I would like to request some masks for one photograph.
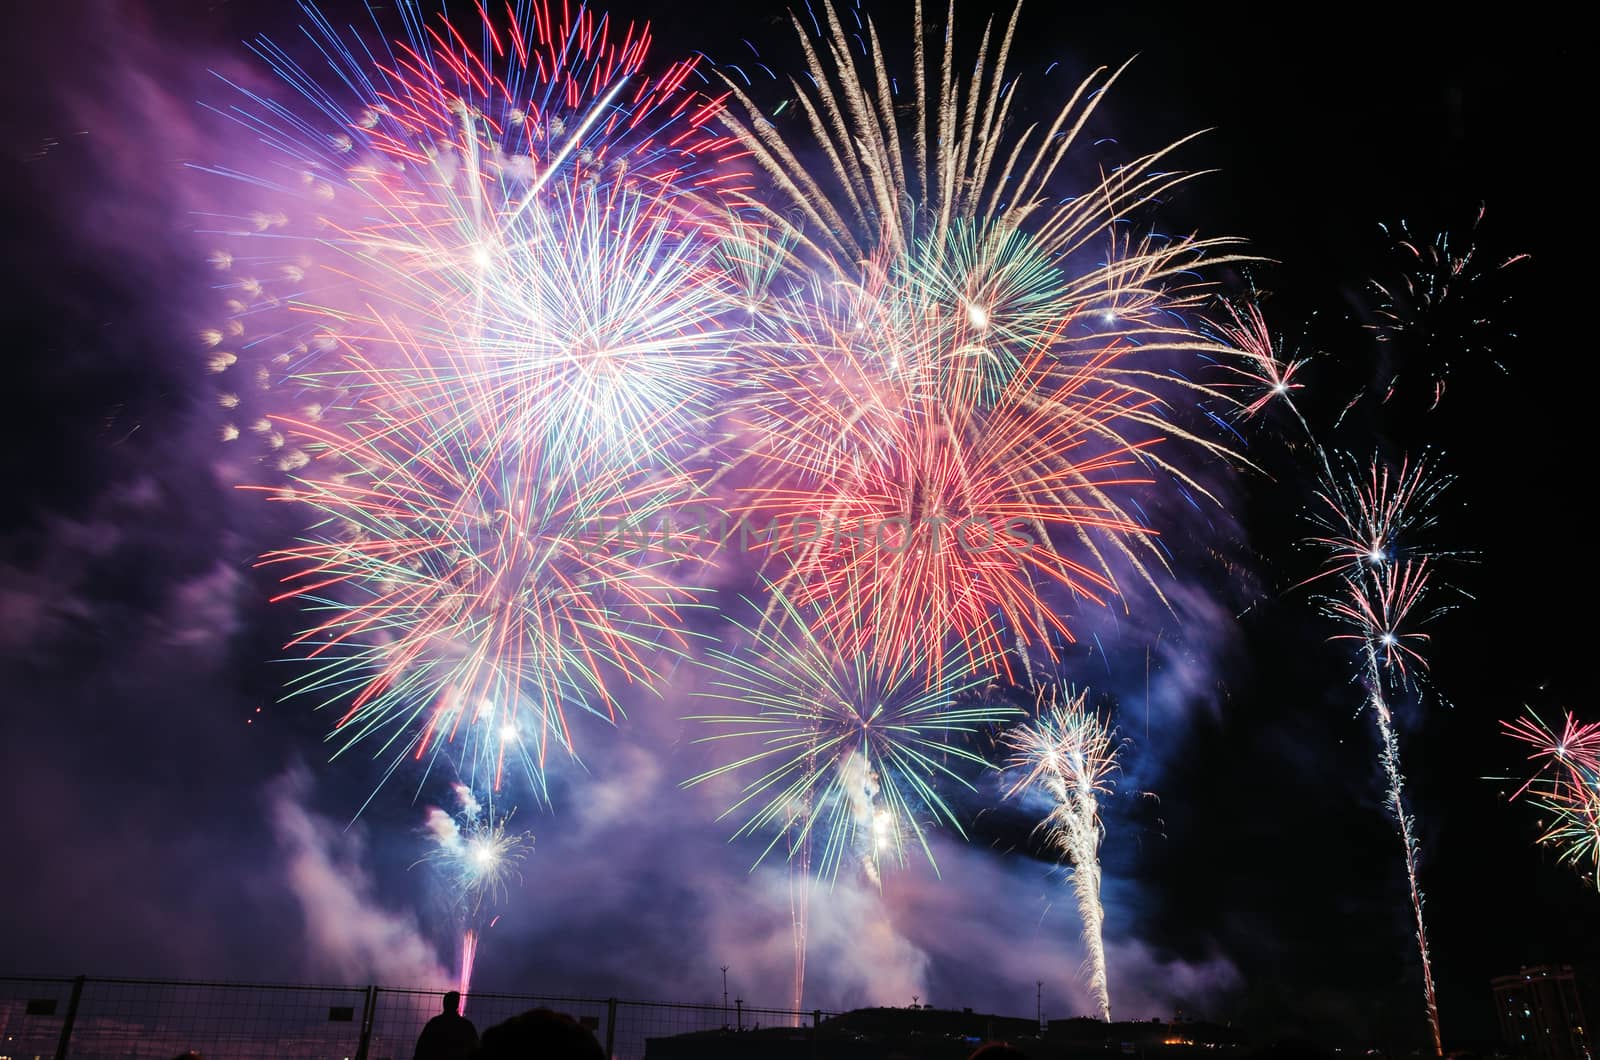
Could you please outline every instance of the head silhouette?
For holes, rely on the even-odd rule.
[[[524,1012],[490,1028],[483,1034],[476,1058],[482,1060],[606,1060],[604,1051],[591,1033],[569,1015],[541,1008]]]
[[[1026,1054],[1010,1044],[998,1042],[991,1042],[983,1044],[969,1056],[968,1060],[1026,1060]]]
[[[444,993],[442,1007],[444,1012],[450,1014],[458,1014],[460,1005],[460,994],[457,990]]]

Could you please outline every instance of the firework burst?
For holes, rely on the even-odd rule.
[[[307,5],[305,30],[333,77],[327,86],[270,40],[254,47],[292,95],[285,101],[235,86],[241,98],[218,112],[247,129],[265,154],[250,172],[212,166],[231,188],[248,187],[264,204],[241,213],[207,212],[201,229],[225,245],[212,255],[229,319],[201,336],[223,387],[221,402],[238,416],[224,437],[261,434],[278,464],[284,440],[271,415],[321,420],[357,405],[373,369],[407,373],[416,366],[390,354],[394,332],[432,353],[418,386],[447,386],[460,371],[537,384],[526,391],[537,409],[555,384],[574,388],[582,400],[576,412],[634,442],[628,457],[682,427],[666,410],[692,418],[706,398],[709,308],[722,291],[708,262],[717,214],[702,200],[743,179],[726,163],[734,141],[706,127],[721,104],[685,89],[694,62],[649,70],[649,26],[619,27],[581,6],[556,10],[538,1],[507,7],[504,20],[484,14],[472,45],[448,18],[429,19],[412,2],[400,5],[405,36],[389,41],[375,10],[371,34],[339,28]],[[576,423],[571,410],[559,424],[550,415],[532,425],[556,434]],[[447,355],[467,349],[476,355],[472,363]],[[352,352],[366,360],[358,371],[348,363]]]
[[[1124,163],[1083,186],[1060,190],[1095,109],[1121,72],[1097,71],[1076,88],[1050,122],[1021,127],[1012,113],[1020,82],[1007,68],[1021,7],[1013,11],[1001,34],[987,26],[970,75],[959,74],[953,31],[934,44],[916,4],[912,40],[914,65],[909,77],[891,77],[873,20],[851,11],[866,39],[851,32],[833,3],[824,3],[815,38],[797,15],[792,21],[807,60],[806,79],[795,83],[802,124],[828,165],[813,172],[799,161],[813,149],[791,146],[771,116],[730,81],[734,106],[719,116],[770,179],[777,202],[748,197],[742,201],[826,281],[860,288],[851,325],[877,346],[879,364],[901,374],[930,363],[946,383],[944,399],[964,405],[993,395],[1043,336],[1057,340],[1059,357],[1076,350],[1092,358],[1118,342],[1139,345],[1146,355],[1219,348],[1190,331],[1178,311],[1196,304],[1194,265],[1236,242],[1134,236],[1128,216],[1190,178],[1158,167],[1177,145]],[[1060,345],[1070,325],[1077,343]]]
[[[463,1012],[470,986],[481,929],[481,915],[486,902],[493,905],[505,900],[513,876],[520,880],[520,866],[526,858],[534,838],[531,832],[514,833],[509,826],[515,810],[498,816],[491,807],[485,807],[468,786],[459,783],[452,786],[458,809],[453,813],[431,806],[425,823],[433,847],[423,860],[433,866],[443,879],[464,924],[458,983]]]
[[[1436,473],[1427,460],[1404,459],[1397,470],[1374,458],[1363,475],[1346,461],[1340,469],[1324,456],[1325,469],[1311,516],[1319,531],[1310,543],[1325,559],[1323,572],[1316,577],[1349,576],[1382,571],[1408,559],[1425,563],[1447,554],[1419,548],[1417,538],[1437,524],[1436,502],[1454,478]]]
[[[815,37],[795,18],[809,77],[796,83],[801,126],[819,145],[827,166],[810,172],[770,115],[730,81],[734,106],[721,118],[771,180],[775,201],[744,201],[770,238],[786,240],[813,276],[809,290],[743,343],[765,384],[739,408],[758,468],[751,510],[781,523],[820,518],[820,538],[796,543],[791,533],[773,551],[777,581],[803,605],[835,600],[834,625],[850,624],[841,582],[860,583],[881,621],[902,634],[916,625],[939,646],[909,649],[931,658],[953,642],[975,659],[996,657],[997,636],[1024,659],[1072,637],[1051,596],[1101,603],[1122,592],[1118,574],[1159,590],[1164,561],[1134,496],[1156,482],[1196,497],[1207,492],[1183,466],[1191,459],[1234,459],[1224,446],[1180,425],[1182,405],[1230,401],[1173,367],[1182,359],[1235,354],[1191,328],[1184,315],[1203,300],[1192,269],[1232,243],[1138,235],[1128,215],[1188,179],[1160,169],[1166,150],[1138,158],[1062,196],[1070,156],[1114,75],[1091,75],[1049,121],[1017,131],[1013,113],[1016,82],[1007,66],[1018,17],[986,32],[970,76],[958,75],[953,33],[934,44],[917,5],[913,30],[914,71],[899,82],[889,75],[875,25],[860,16],[863,62],[836,6],[823,4]]]
[[[1007,797],[1036,791],[1049,799],[1052,808],[1039,827],[1046,832],[1050,845],[1069,859],[1086,949],[1090,987],[1104,1021],[1111,1019],[1103,925],[1099,847],[1105,830],[1099,813],[1099,799],[1112,793],[1120,748],[1109,722],[1086,707],[1087,690],[1074,694],[1052,687],[1038,691],[1036,720],[1008,731],[1001,740],[1011,755],[1006,764],[1015,777]]]
[[[1224,386],[1246,390],[1248,399],[1237,412],[1244,420],[1253,418],[1275,403],[1287,404],[1302,426],[1307,427],[1293,401],[1293,392],[1304,386],[1294,378],[1309,362],[1309,358],[1292,358],[1284,352],[1282,340],[1273,334],[1258,303],[1251,300],[1242,306],[1229,302],[1224,304],[1230,319],[1214,325],[1222,340],[1241,355],[1239,363],[1223,363],[1222,368],[1235,378]]]
[[[486,903],[494,906],[505,899],[511,879],[520,877],[520,868],[533,843],[532,833],[511,831],[510,822],[513,812],[499,815],[484,805],[465,784],[452,785],[457,804],[455,813],[431,806],[425,824],[433,849],[422,859],[438,871],[453,897],[453,904],[474,927]]]
[[[1559,730],[1550,726],[1529,708],[1523,717],[1501,723],[1506,734],[1532,749],[1527,756],[1535,771],[1511,797],[1528,800],[1542,815],[1539,843],[1553,847],[1562,862],[1571,865],[1600,887],[1600,792],[1600,723],[1581,723],[1568,711]]]
[[[1001,631],[989,619],[998,613],[1016,639],[1048,644],[1052,632],[1069,639],[1072,631],[1041,595],[1044,585],[1099,603],[1115,590],[1102,552],[1145,530],[1108,498],[1118,490],[1150,483],[1150,467],[1138,446],[1106,448],[1104,435],[1116,433],[1119,416],[1139,414],[1138,395],[1105,391],[1085,378],[1070,378],[1046,395],[1021,382],[1002,396],[982,424],[954,420],[942,405],[919,404],[885,423],[887,444],[875,460],[839,465],[825,479],[761,493],[761,508],[787,526],[814,517],[815,534],[775,535],[771,549],[785,561],[796,601],[826,607],[825,622],[838,631],[851,655],[860,650],[848,633],[867,634],[852,617],[862,606],[873,610],[877,624],[870,635],[882,649],[900,646],[915,652],[920,633],[940,644],[954,638],[973,667],[999,657]],[[1096,557],[1089,566],[1061,544],[1063,535]],[[829,430],[819,422],[807,429]]]
[[[1431,410],[1439,408],[1457,360],[1472,358],[1487,360],[1503,373],[1502,348],[1517,336],[1504,326],[1504,309],[1509,297],[1499,281],[1505,270],[1529,258],[1523,253],[1498,261],[1486,261],[1475,240],[1485,212],[1481,207],[1465,235],[1440,232],[1430,240],[1416,237],[1405,222],[1380,228],[1391,243],[1392,267],[1386,276],[1369,284],[1379,303],[1369,327],[1383,346],[1389,369],[1383,400],[1387,404],[1400,388],[1407,371],[1426,375]]]
[[[1170,408],[1132,346],[1114,344],[1096,355],[1069,360],[1049,338],[1022,352],[979,402],[941,370],[948,361],[927,347],[942,340],[906,314],[897,330],[861,313],[854,288],[833,302],[847,313],[818,329],[793,328],[783,353],[766,362],[771,385],[743,405],[761,478],[749,494],[748,513],[785,529],[764,542],[782,572],[773,577],[804,604],[834,601],[830,622],[847,627],[858,601],[841,590],[848,581],[894,635],[878,636],[879,645],[919,651],[917,636],[960,645],[971,662],[1011,663],[1000,638],[1026,662],[1030,647],[1050,653],[1074,634],[1059,605],[1065,600],[1099,605],[1122,593],[1118,569],[1160,594],[1165,561],[1137,504],[1141,492],[1160,486],[1209,497],[1205,487],[1163,452],[1175,442],[1185,451],[1220,452],[1220,448],[1166,420]],[[979,347],[968,347],[972,359],[987,360]]]
[[[932,862],[927,829],[941,824],[963,834],[955,812],[938,791],[942,783],[971,787],[956,766],[987,768],[986,760],[969,745],[981,728],[1015,713],[1013,709],[962,702],[983,680],[952,659],[930,665],[938,680],[927,681],[928,662],[871,650],[871,620],[863,615],[854,635],[821,620],[816,607],[799,605],[774,587],[778,621],[738,629],[749,642],[743,651],[713,650],[713,690],[705,695],[745,708],[740,713],[692,717],[716,731],[699,739],[738,750],[734,759],[689,779],[690,786],[733,774],[745,778],[739,799],[723,815],[742,818],[734,837],[769,835],[757,861],[767,858],[789,835],[821,844],[816,863],[819,876],[833,879],[847,860],[854,860],[875,883],[886,863],[903,864],[913,843]]]
[[[748,641],[742,651],[713,650],[711,690],[704,695],[737,706],[739,713],[692,717],[714,731],[698,740],[732,751],[731,759],[684,782],[689,787],[724,777],[741,777],[739,796],[721,817],[742,818],[732,838],[766,837],[755,864],[781,849],[788,858],[795,945],[794,998],[803,999],[807,920],[812,874],[833,882],[847,862],[880,889],[886,865],[903,865],[913,843],[938,872],[927,833],[940,825],[965,836],[954,809],[939,791],[947,783],[972,789],[962,770],[989,768],[986,759],[970,746],[980,730],[1017,712],[983,704],[970,695],[983,681],[951,657],[936,665],[896,652],[876,652],[869,636],[852,635],[822,621],[817,607],[799,607],[774,586],[771,620],[738,629]],[[871,618],[861,615],[860,629],[871,628]]]
[[[378,412],[342,430],[294,422],[283,424],[315,458],[272,497],[303,505],[321,517],[295,546],[267,554],[262,565],[285,569],[281,598],[299,600],[315,623],[288,646],[304,664],[290,691],[342,712],[332,735],[346,753],[360,744],[391,760],[390,773],[404,760],[433,761],[448,749],[463,777],[477,787],[499,789],[510,764],[540,787],[551,750],[573,750],[568,711],[575,707],[615,720],[617,707],[608,682],[648,680],[659,653],[683,647],[682,637],[667,630],[690,595],[667,576],[676,558],[625,532],[627,527],[691,493],[681,475],[647,468],[580,474],[535,444],[509,448],[491,424],[471,430],[480,409],[465,395],[472,412],[453,407],[406,419]],[[458,425],[448,436],[435,434],[441,422]]]
[[[346,390],[381,386],[424,406],[466,387],[493,405],[508,446],[536,439],[567,461],[638,463],[683,450],[708,415],[731,361],[723,318],[734,305],[732,283],[713,258],[723,243],[711,234],[686,227],[660,196],[612,187],[571,189],[552,195],[491,247],[479,247],[456,289],[433,289],[422,301],[430,311],[394,342],[395,325],[380,317],[364,321],[366,355],[340,373]]]

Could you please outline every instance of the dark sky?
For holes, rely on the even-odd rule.
[[[377,771],[371,763],[326,764],[322,721],[296,702],[275,706],[284,671],[271,662],[297,618],[263,603],[269,584],[249,563],[294,528],[233,491],[193,336],[214,311],[181,161],[217,152],[195,102],[222,92],[206,70],[245,68],[244,38],[293,31],[289,4],[76,2],[30,7],[0,48],[7,104],[0,125],[9,399],[0,430],[0,677],[6,696],[0,767],[7,789],[0,971],[287,979],[428,977],[449,934],[415,860],[422,807],[443,795],[390,788],[347,830]],[[1024,10],[1023,71],[1061,60],[1063,75],[1139,56],[1100,114],[1104,134],[1140,151],[1206,127],[1178,164],[1219,171],[1187,186],[1161,213],[1166,228],[1243,236],[1267,262],[1219,279],[1264,290],[1269,320],[1307,354],[1307,416],[1325,426],[1356,390],[1379,379],[1366,281],[1393,265],[1378,222],[1467,231],[1481,203],[1483,260],[1532,254],[1501,282],[1504,372],[1480,358],[1455,364],[1442,406],[1432,413],[1415,374],[1389,405],[1361,402],[1332,440],[1356,454],[1432,451],[1455,476],[1438,535],[1476,557],[1448,574],[1469,598],[1432,628],[1432,693],[1403,713],[1402,741],[1417,819],[1446,1038],[1465,1042],[1493,1034],[1488,979],[1530,962],[1600,960],[1600,896],[1533,844],[1534,819],[1492,780],[1518,765],[1496,725],[1525,704],[1588,711],[1585,423],[1570,406],[1592,381],[1580,257],[1587,212],[1578,42],[1525,8],[1470,20],[1459,7],[1039,4]],[[1114,1002],[1130,1017],[1184,1010],[1274,1032],[1417,1044],[1425,1034],[1396,840],[1382,809],[1373,737],[1343,655],[1301,592],[1305,463],[1275,440],[1288,421],[1250,430],[1247,453],[1264,471],[1228,479],[1210,545],[1234,561],[1181,567],[1178,613],[1096,626],[1118,637],[1109,659],[1075,656],[1072,674],[1114,696],[1136,747],[1130,786],[1158,794],[1113,803],[1105,851]],[[675,782],[695,771],[669,691],[614,738],[591,732],[589,772],[558,775],[555,813],[527,813],[539,849],[480,960],[480,978],[496,986],[703,1000],[720,990],[715,967],[730,962],[746,996],[780,1004],[789,966],[782,873],[757,873]],[[937,1003],[1027,1012],[1035,977],[1050,979],[1059,1015],[1085,1011],[1076,930],[1059,875],[1029,857],[1026,822],[1002,812],[978,817],[970,847],[941,846],[942,881],[914,865],[877,897],[841,884],[815,927],[812,985],[816,1004],[907,1003],[914,988]],[[714,59],[793,61],[778,9],[760,2],[651,8],[633,0],[611,10],[655,18],[660,58],[702,49]],[[909,23],[908,4],[874,10],[890,37]]]

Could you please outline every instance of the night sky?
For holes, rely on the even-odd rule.
[[[423,809],[446,798],[441,784],[394,783],[350,823],[380,775],[378,762],[327,760],[326,719],[279,695],[287,670],[273,661],[299,620],[250,561],[294,534],[293,515],[232,488],[251,473],[215,440],[220,421],[194,336],[217,315],[187,162],[240,157],[198,105],[227,91],[208,71],[249,71],[248,37],[290,38],[298,19],[290,4],[71,0],[15,15],[0,51],[6,95],[0,137],[9,399],[0,422],[0,686],[6,694],[0,765],[10,809],[0,835],[0,972],[431,984],[453,965],[448,918],[418,860]],[[1530,962],[1600,960],[1600,895],[1534,844],[1534,812],[1504,799],[1520,756],[1496,729],[1525,704],[1600,717],[1588,694],[1587,424],[1576,400],[1592,382],[1585,255],[1588,203],[1579,42],[1523,9],[1473,22],[1457,8],[1034,4],[1025,8],[1019,70],[1041,110],[1095,66],[1139,56],[1098,115],[1098,135],[1138,152],[1205,128],[1176,164],[1210,171],[1160,207],[1166,229],[1243,236],[1263,262],[1214,277],[1230,290],[1260,290],[1268,320],[1306,356],[1307,418],[1327,426],[1356,392],[1388,378],[1372,339],[1369,281],[1394,265],[1379,222],[1466,234],[1479,210],[1482,261],[1532,255],[1495,281],[1506,338],[1492,359],[1456,360],[1437,411],[1420,362],[1408,363],[1390,403],[1363,400],[1329,439],[1360,457],[1432,451],[1458,481],[1446,495],[1438,537],[1472,556],[1447,571],[1461,605],[1430,627],[1431,692],[1402,713],[1402,744],[1421,845],[1446,1044],[1494,1035],[1488,980]],[[1355,1044],[1421,1045],[1426,1032],[1397,840],[1383,810],[1373,734],[1346,656],[1296,583],[1312,572],[1300,511],[1309,499],[1307,454],[1283,446],[1292,422],[1243,429],[1254,472],[1214,473],[1224,507],[1172,519],[1181,547],[1170,610],[1133,598],[1130,615],[1084,614],[1110,655],[1087,643],[1063,667],[1114,704],[1134,748],[1104,847],[1113,1009],[1126,1018],[1183,1013],[1235,1021],[1263,1036],[1305,1034]],[[747,1001],[782,1005],[789,972],[788,902],[781,865],[748,872],[755,850],[726,842],[713,793],[677,789],[706,762],[678,719],[693,677],[682,671],[613,733],[597,722],[580,732],[587,770],[554,770],[553,810],[523,809],[537,848],[479,957],[478,982],[489,988],[696,1001],[720,995],[720,964]],[[1076,920],[1059,869],[1038,858],[1028,819],[991,786],[964,806],[973,841],[938,844],[942,880],[915,863],[874,891],[843,879],[814,914],[808,1002],[824,1007],[912,1001],[1025,1015],[1042,978],[1047,1015],[1088,1014]],[[627,0],[611,13],[655,19],[659,60],[703,50],[715,61],[748,62],[750,39],[773,68],[798,69],[781,8],[758,0],[668,7]],[[908,35],[909,3],[872,9],[888,38]],[[986,4],[960,4],[957,35],[976,35]]]

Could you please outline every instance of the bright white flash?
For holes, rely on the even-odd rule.
[[[486,870],[492,867],[498,859],[498,855],[491,843],[481,840],[473,840],[469,847],[469,856],[473,866],[480,871]]]
[[[874,812],[873,823],[873,837],[875,849],[881,849],[890,833],[892,821],[891,815],[885,810],[879,809]]]
[[[990,319],[987,308],[976,304],[969,304],[967,308],[967,314],[970,325],[977,330],[983,330],[988,327]]]

